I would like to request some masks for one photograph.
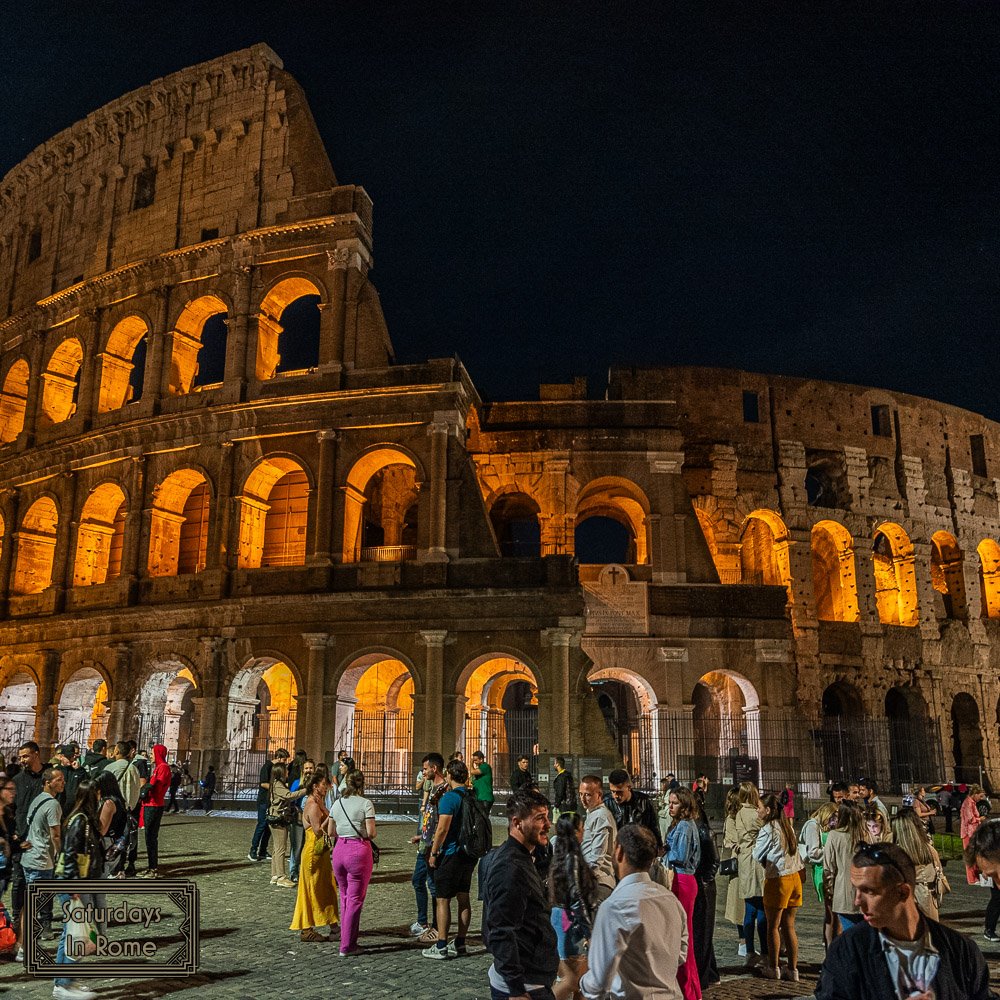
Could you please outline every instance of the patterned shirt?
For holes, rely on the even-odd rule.
[[[448,789],[448,780],[442,780],[440,784],[434,786],[428,795],[424,806],[421,810],[418,826],[418,834],[420,838],[417,849],[419,854],[426,854],[433,840],[439,816],[438,808],[441,798]]]

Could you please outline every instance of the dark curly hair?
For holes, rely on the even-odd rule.
[[[549,870],[548,881],[549,900],[552,905],[568,909],[572,901],[572,886],[570,882],[570,871],[575,870],[578,894],[588,906],[596,888],[596,881],[583,855],[577,833],[583,826],[583,820],[577,813],[565,813],[557,820],[552,862]]]

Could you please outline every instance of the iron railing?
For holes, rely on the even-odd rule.
[[[494,789],[501,789],[510,787],[510,777],[517,765],[517,759],[523,755],[528,757],[530,773],[537,777],[538,745],[538,709],[533,707],[505,711],[498,709],[475,709],[465,715],[464,749],[466,762],[470,761],[473,753],[481,749],[493,770]]]

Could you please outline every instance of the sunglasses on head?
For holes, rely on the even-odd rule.
[[[859,848],[856,853],[870,859],[880,866],[887,866],[896,870],[899,874],[904,882],[910,881],[897,861],[892,858],[882,845],[870,844]]]

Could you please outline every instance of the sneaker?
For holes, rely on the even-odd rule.
[[[87,989],[74,982],[69,986],[54,986],[52,995],[55,1000],[95,1000],[97,993]]]
[[[277,875],[272,875],[270,879],[270,884],[273,885],[278,881],[281,876]]]
[[[741,941],[738,946],[737,955],[739,957],[747,957],[747,950],[745,941]]]
[[[429,959],[442,960],[447,960],[449,956],[447,949],[440,948],[435,945],[433,945],[421,951],[422,956]]]
[[[756,967],[762,963],[762,955],[752,951],[747,953],[745,965],[746,969],[750,970]]]
[[[255,863],[264,860],[261,858],[256,856],[252,853],[248,853],[247,860]]]
[[[778,968],[765,964],[761,964],[759,967],[760,974],[764,978],[772,980],[778,980],[780,976]]]
[[[273,883],[276,887],[292,888],[296,887],[296,883],[287,878],[282,876],[274,880]]]
[[[422,944],[432,944],[438,940],[438,933],[434,927],[427,927],[424,931],[418,938],[418,942]]]
[[[418,937],[425,933],[428,928],[427,925],[422,924],[418,921],[412,924],[409,929],[411,936]]]
[[[465,957],[468,954],[466,944],[458,945],[453,941],[448,943],[447,948],[447,953],[449,958]]]
[[[1000,937],[994,932],[985,931],[983,935],[983,939],[991,943],[995,943],[1000,942]]]
[[[16,962],[24,962],[24,951],[22,947],[19,947],[16,954],[15,959]]]
[[[793,969],[787,966],[783,966],[780,971],[780,978],[787,981],[798,982],[800,977],[797,968]]]
[[[155,879],[159,878],[159,874],[157,869],[151,869],[148,869],[137,876],[138,878],[147,879]]]

